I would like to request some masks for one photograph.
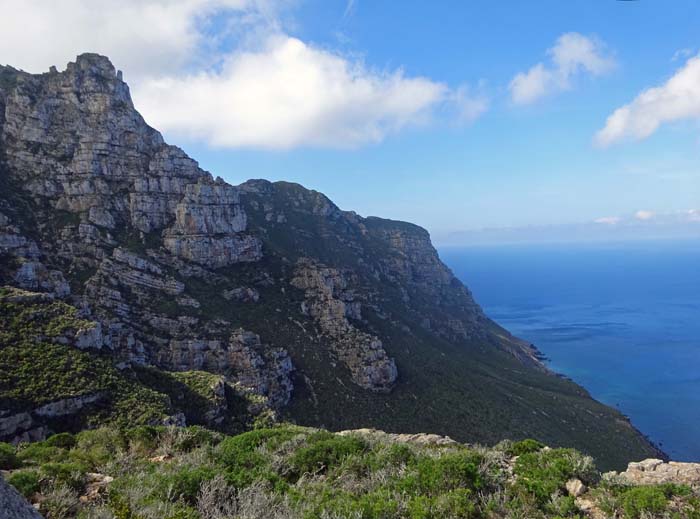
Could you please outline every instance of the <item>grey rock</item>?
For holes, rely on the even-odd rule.
[[[0,474],[0,516],[3,519],[41,519],[42,517],[24,498],[18,491],[4,481],[4,478]]]

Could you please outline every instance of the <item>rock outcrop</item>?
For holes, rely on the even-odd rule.
[[[387,354],[379,338],[361,331],[351,324],[349,318],[357,321],[361,320],[361,305],[355,298],[344,276],[336,269],[316,265],[305,257],[298,262],[291,285],[305,291],[305,300],[301,305],[302,313],[311,317],[318,323],[322,331],[328,338],[338,356],[351,372],[354,381],[363,388],[375,390],[390,390],[398,375],[395,363]]]
[[[656,485],[670,483],[700,487],[700,463],[668,462],[658,459],[653,459],[649,458],[639,462],[633,462],[629,463],[627,470],[619,473],[614,472],[609,474],[610,476],[632,485]]]

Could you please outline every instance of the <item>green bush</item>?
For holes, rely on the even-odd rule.
[[[15,451],[15,447],[7,443],[0,442],[0,470],[10,470],[18,468],[21,466],[21,462],[17,456]]]
[[[382,460],[392,465],[405,465],[413,462],[416,458],[416,456],[411,448],[407,445],[403,443],[394,443],[382,454]]]
[[[51,436],[46,440],[45,439],[45,444],[50,447],[54,447],[66,449],[70,449],[76,445],[76,439],[71,433],[63,433],[55,434]]]
[[[621,501],[626,519],[639,519],[645,514],[658,515],[665,511],[668,504],[668,499],[663,488],[651,486],[643,486],[630,489],[624,492]]]
[[[442,493],[457,489],[464,489],[477,490],[483,487],[483,482],[478,469],[484,458],[476,452],[465,449],[457,452],[445,453],[439,457],[421,456],[410,467],[410,473],[397,482],[397,489],[403,492],[435,496]]]
[[[28,444],[22,444],[18,450],[17,455],[20,460],[24,462],[29,462],[40,465],[40,464],[52,462],[61,462],[66,461],[69,457],[68,450],[57,447],[48,445],[45,441]]]
[[[544,444],[536,440],[532,439],[527,439],[513,443],[506,451],[506,453],[511,456],[519,456],[530,453],[537,452],[544,448],[546,446]]]
[[[572,449],[551,449],[527,453],[522,455],[517,459],[514,469],[517,479],[517,484],[528,492],[534,495],[539,505],[545,505],[549,500],[552,494],[559,490],[564,491],[566,481],[572,478],[577,478],[589,485],[597,479],[598,474],[591,458],[587,457]]]
[[[170,500],[174,502],[181,500],[191,504],[195,503],[201,487],[204,482],[214,478],[216,472],[211,467],[196,467],[187,466],[181,467],[171,473],[158,475],[156,486],[156,495],[163,500]]]
[[[215,445],[220,441],[221,435],[199,426],[194,425],[180,430],[180,433],[177,438],[176,449],[181,452],[187,452],[206,445],[210,446]]]
[[[158,427],[145,425],[130,429],[125,434],[129,447],[136,452],[143,455],[147,455],[155,451],[159,444],[159,437],[161,432],[166,429],[163,427]]]
[[[215,457],[227,470],[226,476],[228,481],[236,487],[245,487],[257,479],[264,479],[276,483],[279,478],[275,477],[267,468],[270,459],[258,449],[264,445],[269,449],[273,450],[298,434],[298,430],[286,426],[266,429],[258,429],[227,438],[216,447]]]
[[[115,459],[116,455],[121,451],[126,450],[128,445],[125,435],[116,429],[103,427],[103,428],[82,431],[76,437],[76,445],[71,454],[72,458],[77,459],[94,469]]]
[[[365,453],[369,450],[369,446],[363,439],[353,436],[341,436],[323,431],[315,433],[308,438],[308,446],[299,448],[291,457],[289,461],[292,475],[298,477],[306,473],[324,473],[340,464],[343,460],[352,455]]]
[[[38,473],[33,470],[23,470],[21,471],[14,472],[7,477],[7,482],[18,490],[24,497],[28,499],[40,489],[40,478]]]
[[[65,486],[76,491],[80,490],[84,487],[86,470],[84,466],[77,463],[64,463],[52,462],[41,465],[41,472],[45,478],[50,480],[54,486]]]

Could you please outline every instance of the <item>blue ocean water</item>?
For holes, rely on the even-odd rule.
[[[614,244],[499,246],[440,249],[441,257],[471,290],[488,315],[516,335],[535,344],[549,359],[550,367],[580,383],[597,399],[620,410],[644,433],[674,459],[684,461],[700,461],[700,242],[664,242]]]

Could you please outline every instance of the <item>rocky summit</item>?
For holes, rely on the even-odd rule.
[[[167,143],[135,110],[127,85],[106,57],[84,53],[64,70],[35,75],[0,66],[0,277],[4,320],[0,356],[0,440],[41,439],[49,434],[116,420],[126,412],[132,422],[192,424],[226,428],[235,414],[240,425],[250,418],[280,419],[338,430],[372,426],[392,432],[445,434],[459,441],[494,443],[504,438],[535,437],[549,444],[573,446],[597,457],[603,466],[622,468],[631,460],[661,455],[619,412],[594,401],[581,387],[548,371],[538,360],[537,349],[508,333],[485,315],[468,290],[440,260],[425,230],[415,225],[342,211],[324,195],[295,184],[252,179],[235,187],[203,170],[180,149]],[[17,391],[18,380],[31,380],[35,391]],[[255,171],[226,172],[227,178],[255,176]]]

